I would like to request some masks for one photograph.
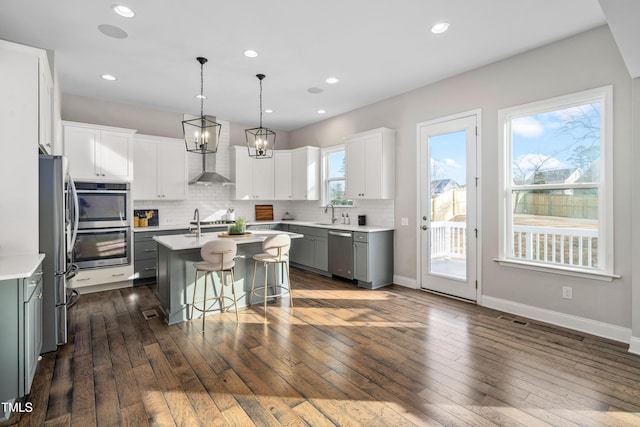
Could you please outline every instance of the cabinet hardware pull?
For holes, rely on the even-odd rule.
[[[149,267],[145,268],[145,271],[152,271],[158,269],[155,267]]]
[[[117,274],[112,274],[112,277],[115,277],[124,276],[124,273],[121,273]]]
[[[92,279],[89,277],[85,278],[80,278],[74,279],[77,281],[86,281]]]
[[[155,252],[158,250],[156,249],[145,249],[144,252]]]

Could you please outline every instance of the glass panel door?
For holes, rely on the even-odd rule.
[[[476,270],[477,266],[476,235],[476,115],[456,119],[431,122],[420,125],[421,199],[420,237],[421,247],[421,287],[466,299],[476,301]]]

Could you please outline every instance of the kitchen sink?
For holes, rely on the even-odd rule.
[[[317,225],[328,226],[334,226],[338,224],[329,223],[325,223],[317,222],[313,224]]]

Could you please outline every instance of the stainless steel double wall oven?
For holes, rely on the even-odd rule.
[[[132,214],[130,192],[130,184],[124,183],[76,182],[78,201],[78,232],[73,251],[73,261],[81,269],[124,265],[131,264],[132,240]]]

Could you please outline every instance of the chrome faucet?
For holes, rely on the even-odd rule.
[[[331,223],[333,224],[337,222],[337,218],[335,217],[334,206],[331,204],[327,204],[324,211],[325,215],[328,211],[328,208],[331,207]]]
[[[199,238],[201,237],[201,228],[200,219],[199,210],[197,207],[194,212],[193,220],[196,220],[197,222],[196,237]]]

